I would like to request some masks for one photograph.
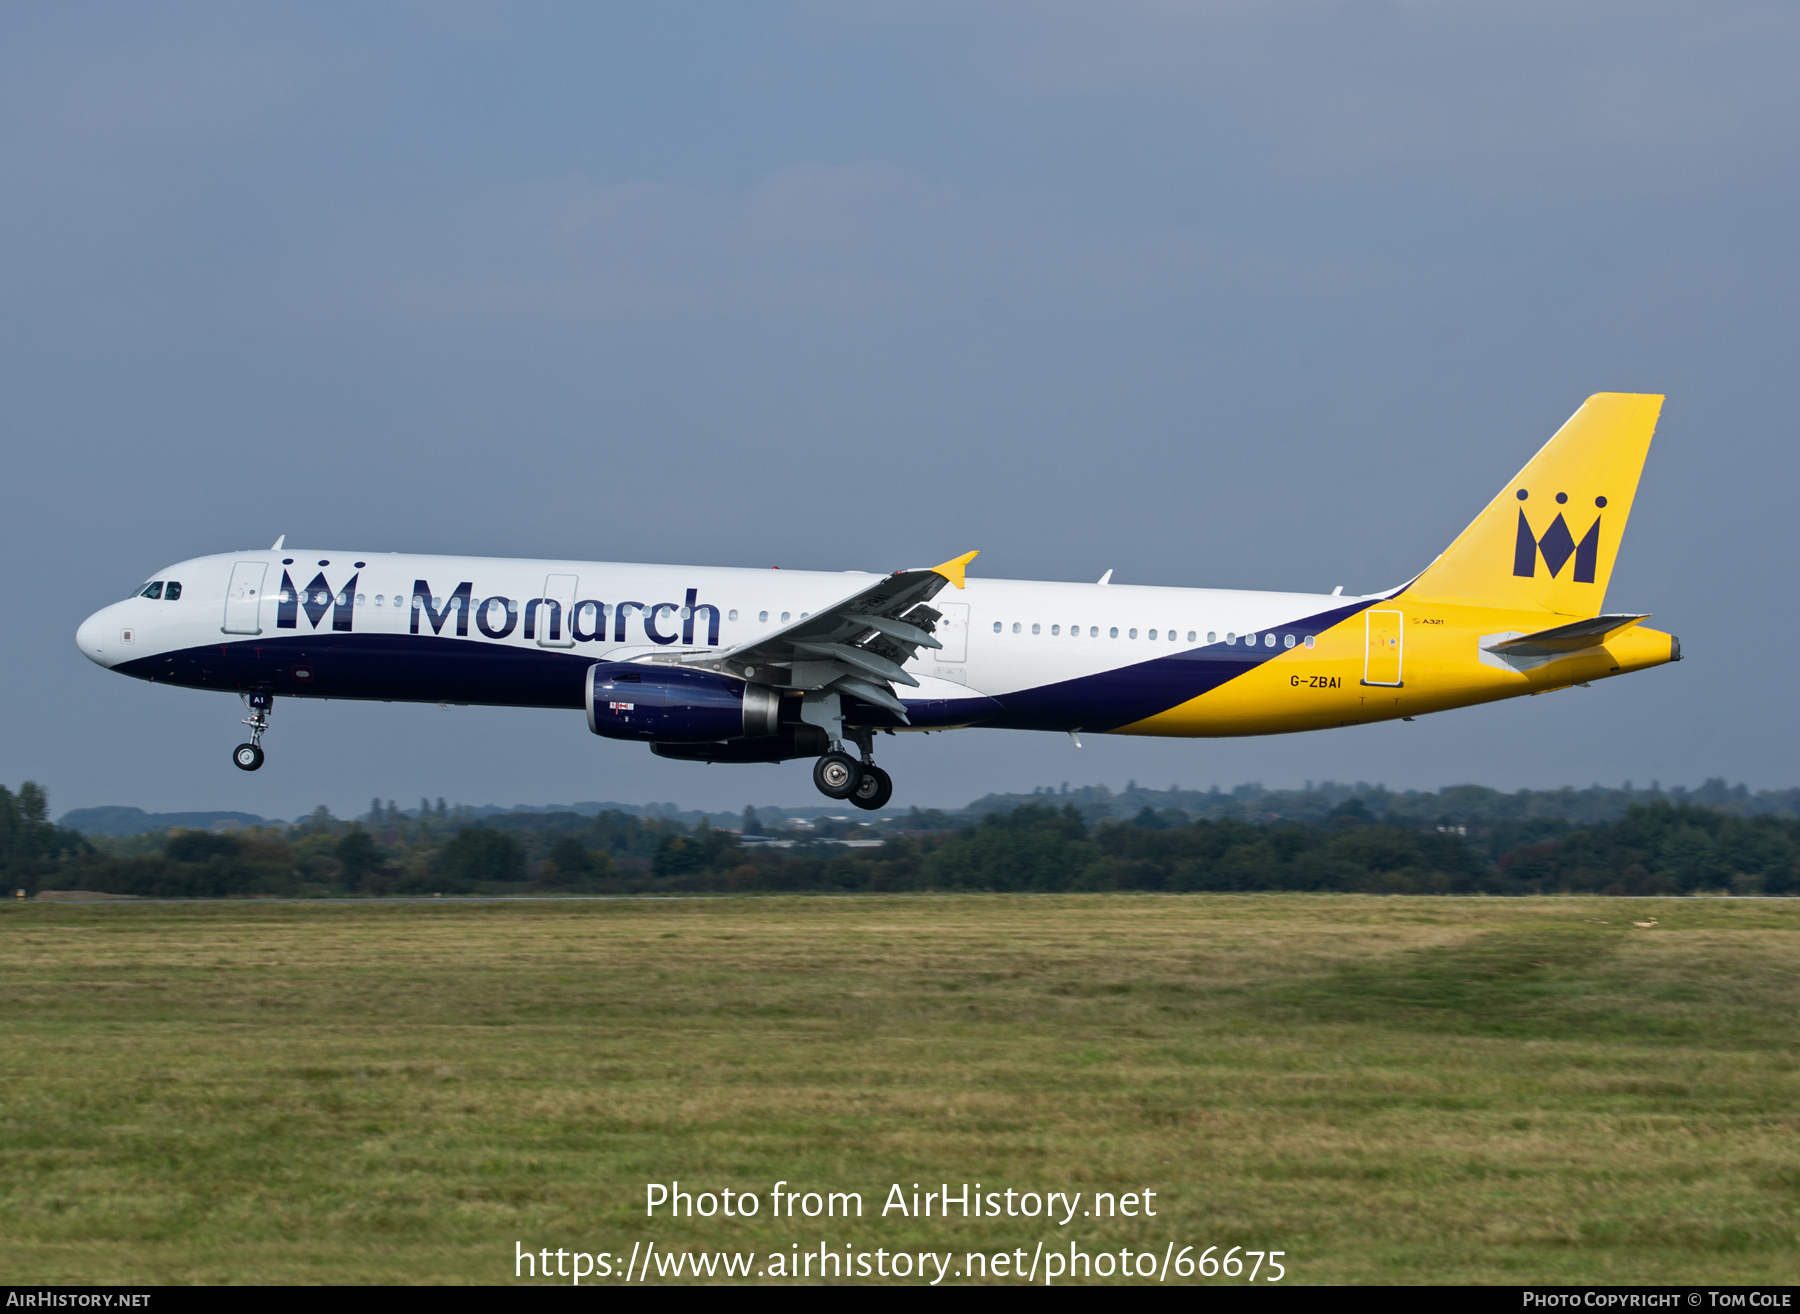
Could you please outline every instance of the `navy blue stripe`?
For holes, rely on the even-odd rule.
[[[252,640],[188,649],[120,664],[112,669],[141,678],[202,689],[350,699],[408,701],[572,709],[585,709],[584,673],[597,660],[593,656],[430,635],[337,634]],[[309,672],[310,678],[297,679],[296,667]]]
[[[1147,719],[1219,687],[1287,651],[1280,645],[1290,633],[1299,644],[1306,634],[1317,634],[1375,604],[1368,598],[1258,632],[1275,635],[1278,647],[1270,648],[1214,643],[1081,678],[995,696],[1004,710],[981,723],[987,727],[1019,729],[1109,731]]]

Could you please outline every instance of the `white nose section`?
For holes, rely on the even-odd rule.
[[[129,650],[123,642],[126,625],[116,617],[117,607],[107,607],[91,616],[78,627],[76,642],[83,655],[100,666],[107,667],[124,658]]]

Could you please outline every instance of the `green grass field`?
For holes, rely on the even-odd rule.
[[[1800,1277],[1800,903],[1614,899],[1468,900],[1297,896],[968,896],[486,904],[17,905],[0,908],[0,1279],[9,1282],[510,1282],[515,1248],[789,1250],[791,1245],[947,1251],[1188,1246],[1285,1250],[1287,1282],[1793,1282]],[[881,1219],[890,1183],[1158,1193],[1156,1219]],[[644,1183],[674,1178],[686,1188],[762,1192],[754,1219],[645,1219]],[[860,1190],[869,1215],[858,1222],[771,1218],[766,1193],[783,1178],[791,1189]]]

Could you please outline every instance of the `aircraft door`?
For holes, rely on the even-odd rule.
[[[1403,614],[1398,611],[1371,610],[1366,612],[1366,652],[1364,685],[1402,687],[1403,635]]]
[[[262,600],[262,587],[268,564],[263,562],[239,562],[234,564],[228,588],[222,633],[260,635],[259,613]]]
[[[574,608],[577,594],[578,576],[551,574],[546,578],[536,626],[536,642],[543,647],[569,648],[574,646]]]
[[[963,663],[966,659],[970,607],[965,603],[934,602],[930,605],[942,613],[943,618],[938,624],[934,635],[943,646],[942,650],[930,654],[933,661],[941,663]]]

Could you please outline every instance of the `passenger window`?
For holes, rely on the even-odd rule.
[[[728,613],[727,617],[728,621],[734,622],[738,620],[738,611],[735,609],[731,609]]]
[[[1039,623],[1034,623],[1031,628],[1031,633],[1038,636],[1041,632],[1041,627]]]
[[[790,619],[791,613],[783,611],[780,617],[781,623],[787,623]]]
[[[366,595],[360,593],[356,595],[356,601],[357,605],[364,605],[365,601]]]
[[[1016,622],[1012,624],[1012,631],[1015,635],[1021,632],[1021,624]]]
[[[1315,644],[1315,636],[1307,635],[1303,640],[1305,648],[1310,649],[1314,648]]]
[[[1002,633],[1002,622],[993,622],[993,632],[997,634]]]
[[[1173,642],[1177,640],[1177,632],[1172,629],[1167,632],[1167,637],[1169,641]],[[1190,639],[1192,637],[1190,633]]]
[[[1206,637],[1206,642],[1209,644],[1216,643],[1217,639],[1216,632],[1208,631]]]
[[[1089,626],[1089,637],[1097,637],[1099,631],[1097,626]]]
[[[1060,636],[1060,625],[1056,625],[1052,624],[1051,631],[1052,636]]]
[[[1227,632],[1225,642],[1228,645],[1235,645],[1237,638],[1234,632]]]
[[[1191,643],[1196,641],[1196,632],[1190,630],[1187,635],[1187,641]]]
[[[1263,642],[1265,647],[1274,647],[1276,644],[1276,637],[1272,633],[1263,635]]]
[[[1284,635],[1283,646],[1289,649],[1293,648],[1295,644],[1295,637],[1291,634]]]
[[[1109,631],[1109,637],[1115,639],[1119,636],[1119,631],[1117,627],[1111,627]]]
[[[1135,640],[1138,636],[1138,632],[1136,628],[1131,628],[1128,632],[1128,638]]]
[[[178,600],[181,596],[182,586],[179,582],[171,581],[166,584],[164,595],[164,600]]]
[[[767,623],[768,621],[769,613],[765,610],[760,612],[758,617],[759,623]]]
[[[155,581],[145,586],[141,592],[140,596],[150,599],[161,599],[163,585],[163,581]]]
[[[1153,641],[1157,639],[1158,632],[1155,628],[1148,631],[1148,639]]]

